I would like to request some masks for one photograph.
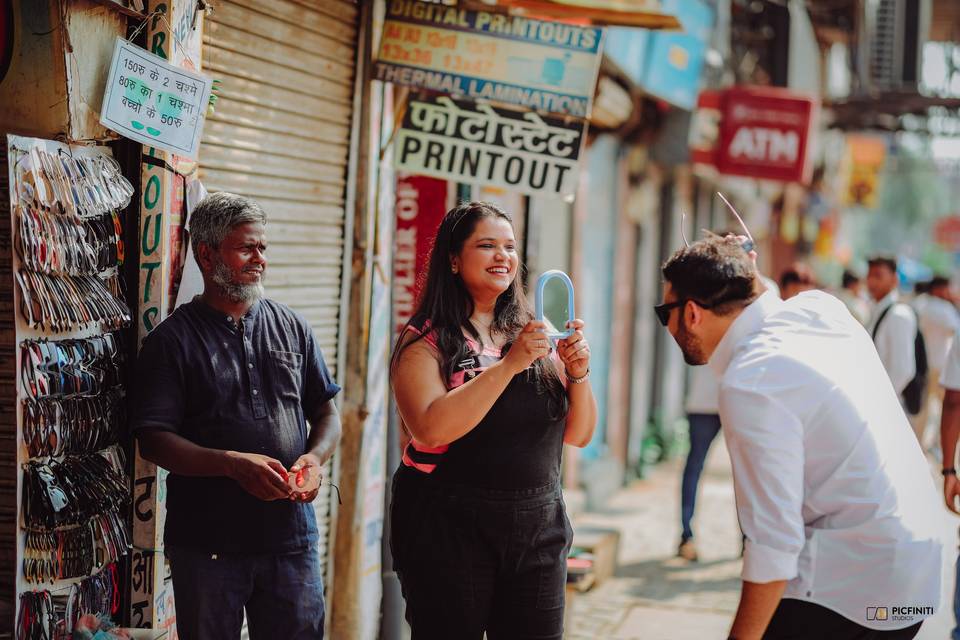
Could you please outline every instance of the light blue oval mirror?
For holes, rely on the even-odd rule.
[[[545,322],[548,326],[546,333],[550,338],[561,339],[570,336],[574,330],[567,327],[567,323],[575,319],[574,294],[574,288],[572,282],[567,274],[559,270],[551,270],[543,273],[538,279],[535,292],[535,310],[537,320]]]

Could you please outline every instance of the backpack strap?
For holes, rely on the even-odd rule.
[[[897,302],[893,302],[882,312],[875,325],[872,334],[872,338],[875,343],[876,338],[880,325],[885,318],[889,312]]]

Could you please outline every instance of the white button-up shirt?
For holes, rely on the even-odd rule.
[[[689,386],[685,409],[687,414],[700,414],[715,415],[719,413],[719,381],[716,375],[709,367],[701,366],[693,366],[690,371]]]
[[[914,351],[917,328],[917,317],[907,304],[898,303],[898,292],[894,290],[875,305],[868,327],[868,332],[872,336],[877,323],[886,308],[893,306],[882,320],[876,334],[875,346],[881,361],[898,395],[902,393],[906,386],[916,376],[916,364]]]
[[[942,386],[949,390],[960,391],[960,333],[953,340],[949,349],[939,381]]]
[[[939,503],[927,464],[869,336],[838,299],[819,291],[810,291],[785,302],[766,292],[735,319],[711,356],[710,365],[720,377],[720,415],[732,464],[739,519],[746,538],[742,578],[755,583],[788,580],[784,597],[809,601],[830,609],[868,628],[897,629],[915,624],[939,607],[942,545],[936,525]],[[894,607],[930,607],[919,613],[897,614]],[[888,607],[886,620],[878,619],[877,607]]]
[[[960,330],[960,315],[954,305],[944,299],[928,294],[923,294],[914,301],[914,307],[919,315],[920,327],[924,337],[929,367],[938,372],[943,369],[953,336]]]

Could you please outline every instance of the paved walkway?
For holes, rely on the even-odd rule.
[[[574,520],[575,527],[594,526],[614,528],[621,531],[620,560],[616,576],[569,600],[571,609],[566,637],[571,640],[701,640],[726,637],[739,598],[740,582],[740,538],[735,513],[729,459],[720,437],[711,450],[701,484],[694,529],[697,536],[700,563],[688,563],[674,556],[679,538],[679,489],[682,460],[665,463],[652,470],[650,477],[619,492],[602,511],[579,514]],[[952,626],[953,564],[956,558],[958,520],[943,508],[943,529],[947,552],[944,565],[944,594],[940,612],[925,623],[918,637],[922,640],[948,640]]]

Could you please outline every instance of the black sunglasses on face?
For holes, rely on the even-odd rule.
[[[661,324],[666,327],[669,321],[670,313],[674,308],[682,307],[687,302],[692,302],[704,309],[712,309],[727,302],[737,299],[736,297],[726,297],[709,304],[690,298],[684,298],[671,302],[667,302],[654,306],[654,310]]]
[[[669,321],[670,313],[673,309],[683,306],[687,301],[687,299],[681,299],[672,302],[659,304],[654,306],[654,310],[660,323],[665,327],[666,327]]]

